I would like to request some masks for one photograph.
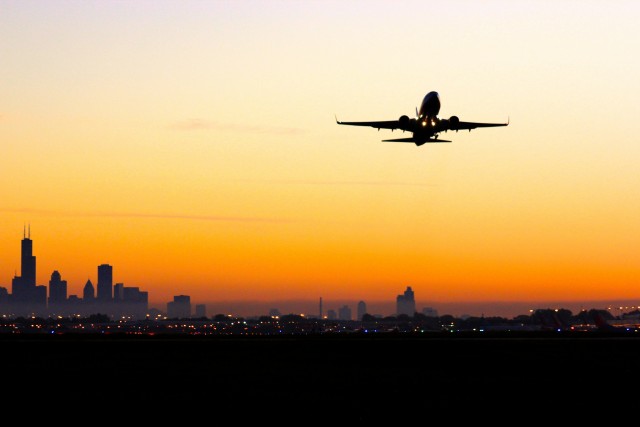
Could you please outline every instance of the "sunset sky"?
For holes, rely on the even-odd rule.
[[[71,293],[80,295],[87,278],[96,283],[98,264],[112,264],[114,280],[149,292],[150,305],[164,309],[174,295],[189,294],[193,303],[207,303],[209,315],[226,311],[249,316],[256,307],[315,313],[321,296],[325,310],[364,300],[374,313],[394,314],[395,297],[411,285],[419,311],[427,305],[444,314],[511,315],[529,303],[535,308],[570,301],[580,305],[596,301],[640,301],[640,142],[637,129],[640,115],[640,1],[572,1],[60,1],[0,0],[0,285],[10,289],[13,275],[20,272],[20,242],[25,224],[31,228],[39,284],[47,285],[53,270],[59,270]],[[442,134],[453,143],[422,145],[380,142],[403,134],[386,130],[336,125],[336,120],[394,120],[404,113],[412,117],[426,92],[439,91],[443,119],[455,114],[465,121],[507,122],[510,126]]]

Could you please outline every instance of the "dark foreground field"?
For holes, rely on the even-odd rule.
[[[62,335],[0,335],[3,401],[6,408],[27,403],[38,409],[57,407],[56,416],[90,409],[96,419],[105,421],[131,417],[161,420],[166,416],[205,417],[207,424],[226,424],[219,420],[233,418],[232,424],[257,421],[287,425],[327,423],[343,426],[346,421],[423,420],[445,415],[451,420],[504,415],[507,410],[526,411],[527,420],[557,410],[581,414],[613,410],[626,401],[634,407],[637,384],[640,379],[640,337],[630,336],[535,334],[505,334],[477,336],[383,336],[327,335],[248,338],[242,337]]]

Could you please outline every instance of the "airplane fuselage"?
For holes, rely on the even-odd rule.
[[[425,96],[421,104],[419,111],[419,118],[430,117],[436,117],[439,113],[441,105],[438,93],[434,91],[431,91]]]
[[[454,116],[450,120],[437,118],[441,105],[439,94],[435,91],[431,91],[424,97],[422,102],[418,111],[418,117],[415,119],[411,119],[407,116],[402,116],[399,120],[402,130],[412,132],[413,138],[418,142],[422,142],[427,141],[438,134],[440,132],[454,129],[455,124],[458,119]]]

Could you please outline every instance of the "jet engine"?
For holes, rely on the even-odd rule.
[[[410,121],[409,117],[406,115],[401,115],[399,119],[399,124],[402,129],[407,129],[408,125],[409,125]]]
[[[451,116],[449,119],[449,128],[452,130],[457,130],[459,122],[459,118],[456,116]]]

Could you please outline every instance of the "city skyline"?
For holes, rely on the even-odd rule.
[[[207,311],[212,315],[223,314],[244,317],[252,317],[266,315],[297,314],[328,319],[349,320],[361,318],[364,313],[379,317],[403,315],[412,316],[415,312],[438,317],[438,307],[426,305],[418,308],[412,287],[407,285],[402,293],[396,295],[393,310],[390,303],[373,302],[374,310],[368,310],[366,300],[352,301],[331,301],[327,308],[321,295],[317,303],[317,310],[310,309],[312,301],[300,301],[274,300],[257,304],[249,300],[217,303],[191,302],[191,297],[176,289],[171,300],[149,304],[149,291],[140,291],[139,287],[125,286],[123,282],[113,283],[113,265],[103,263],[97,266],[97,286],[88,278],[82,289],[82,293],[70,293],[67,282],[58,270],[53,270],[48,285],[39,285],[37,281],[37,262],[31,237],[31,226],[25,224],[20,254],[20,275],[13,275],[11,289],[0,284],[0,311],[5,310],[2,314],[25,315],[36,314],[42,316],[106,314],[111,317],[130,316],[140,319],[155,311],[164,313],[170,317],[187,317],[196,316],[203,317]],[[486,311],[474,304],[468,307],[473,309],[465,311],[447,310],[447,305],[442,306],[446,314],[458,317],[473,316],[495,316],[509,318],[530,313],[538,309],[567,309],[576,312],[593,308],[610,310],[619,314],[640,309],[640,305],[633,301],[601,301],[581,302],[579,311],[575,302],[560,302],[550,305],[543,303],[509,303],[499,311]]]
[[[252,313],[277,308],[283,312],[316,312],[319,296],[328,310],[365,301],[372,312],[392,314],[396,296],[411,285],[418,307],[434,307],[442,314],[510,314],[544,306],[579,308],[637,304],[640,293],[640,263],[638,256],[640,197],[640,146],[633,135],[640,89],[640,61],[634,53],[640,40],[636,19],[640,6],[636,1],[605,2],[415,1],[294,2],[241,0],[232,2],[173,1],[99,2],[25,0],[0,2],[0,79],[0,138],[3,142],[0,188],[0,285],[8,287],[20,264],[15,245],[25,222],[37,238],[38,284],[45,284],[56,269],[72,294],[80,294],[89,277],[98,293],[97,265],[114,265],[113,280],[149,291],[150,305],[161,307],[180,293],[208,306],[208,312]],[[408,135],[336,125],[336,117],[344,121],[383,120],[414,111],[429,91],[437,91],[442,101],[441,116],[485,122],[508,121],[510,126],[440,135],[453,143],[416,145],[380,142],[387,137],[402,138]]]
[[[129,317],[142,320],[150,314],[147,291],[141,291],[138,287],[124,286],[124,283],[113,283],[113,266],[104,263],[97,266],[97,290],[89,278],[82,289],[82,294],[70,294],[67,281],[63,279],[58,269],[51,273],[48,285],[37,284],[37,258],[34,254],[34,246],[31,237],[31,227],[25,225],[21,242],[20,261],[20,275],[16,273],[11,280],[11,288],[0,286],[0,314],[7,316],[63,317],[102,314],[115,318]]]
[[[44,317],[86,315],[103,313],[111,317],[131,316],[140,319],[150,315],[152,309],[165,312],[169,317],[187,318],[194,316],[205,316],[206,304],[200,303],[193,306],[189,295],[179,294],[181,290],[177,289],[172,301],[166,301],[164,309],[158,306],[149,307],[148,291],[140,291],[138,287],[124,286],[124,282],[113,283],[113,265],[103,263],[97,266],[97,283],[95,287],[89,277],[82,290],[82,296],[68,292],[68,284],[57,269],[51,273],[48,285],[39,285],[37,281],[37,259],[33,252],[34,243],[31,237],[31,225],[25,225],[21,242],[20,261],[20,275],[16,273],[11,281],[11,290],[0,285],[0,314],[17,316],[36,315]],[[417,312],[413,292],[409,285],[402,295],[396,296],[396,309],[393,314],[402,314],[412,316]],[[345,304],[336,309],[330,307],[324,316],[323,297],[319,297],[317,317],[322,318],[344,320],[353,320],[351,307]],[[366,303],[361,299],[357,305],[357,313],[356,318],[361,319],[364,314],[383,315],[366,311]],[[269,311],[273,315],[285,314],[273,306]],[[266,314],[262,312],[253,314],[253,316]],[[311,312],[307,315],[314,316]]]

